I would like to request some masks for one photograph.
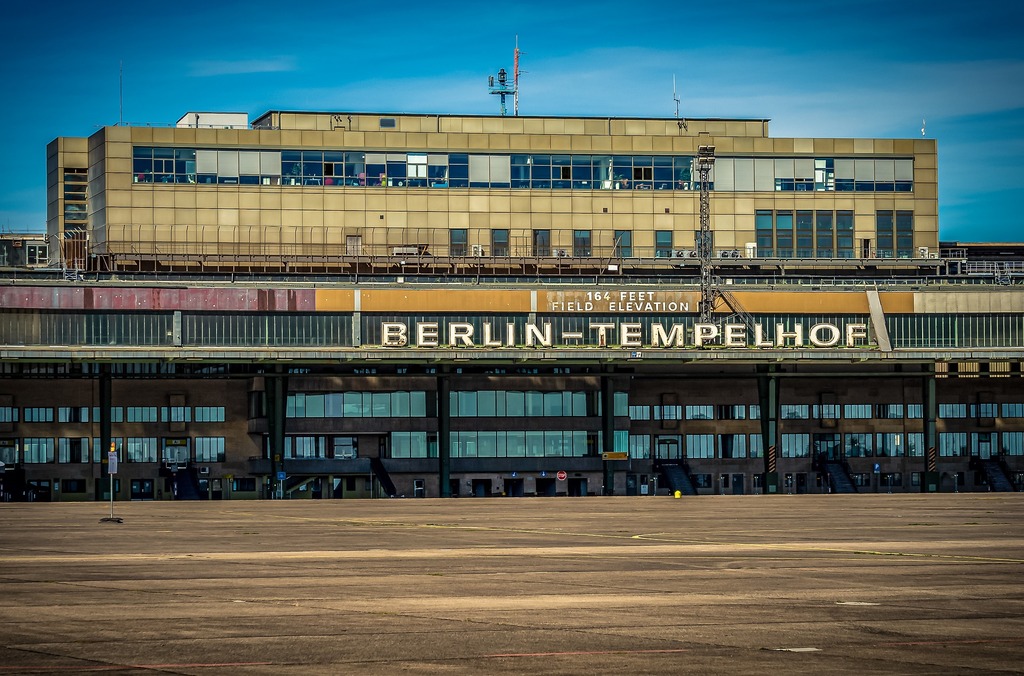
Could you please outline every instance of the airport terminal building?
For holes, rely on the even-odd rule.
[[[238,113],[188,113],[174,127],[105,126],[88,138],[57,138],[48,147],[48,270],[5,267],[0,285],[0,449],[4,499],[108,500],[110,448],[119,460],[114,488],[118,499],[205,499],[714,494],[1019,490],[1024,483],[1024,263],[1019,249],[939,243],[937,215],[937,154],[933,139],[772,139],[767,120],[516,117],[271,111],[252,121]]]

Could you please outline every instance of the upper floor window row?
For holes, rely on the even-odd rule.
[[[700,190],[700,186],[693,156],[572,155],[354,152],[329,150],[226,150],[155,147],[133,148],[133,181],[143,183],[381,187],[481,188],[604,190]],[[909,192],[913,190],[913,159],[777,158],[719,157],[710,176],[709,189],[734,192],[827,191]]]

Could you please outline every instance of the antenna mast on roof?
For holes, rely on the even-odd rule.
[[[488,81],[489,93],[499,95],[501,102],[501,115],[506,116],[506,95],[513,95],[514,116],[518,116],[519,110],[519,89],[518,85],[520,73],[519,64],[519,58],[521,53],[518,47],[518,35],[514,52],[513,80],[510,84],[508,80],[508,75],[504,68],[500,69],[496,76],[489,76]]]
[[[680,99],[677,94],[676,89],[676,78],[673,74],[673,98],[675,105],[675,115],[680,132],[684,130],[688,130],[688,126],[685,119],[680,119]]]

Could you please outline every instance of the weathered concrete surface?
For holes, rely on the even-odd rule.
[[[1024,495],[945,494],[921,496],[721,496],[681,499],[644,497],[595,498],[159,503],[117,503],[124,524],[99,523],[110,512],[107,504],[0,504],[0,673],[174,673],[178,674],[387,673],[871,673],[980,674],[1024,671]]]

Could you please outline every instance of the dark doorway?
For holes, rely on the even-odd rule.
[[[570,478],[568,481],[568,495],[572,497],[580,497],[588,495],[587,478]]]
[[[633,474],[627,474],[626,479],[626,496],[634,496],[638,495],[638,479],[637,475]]]
[[[556,495],[556,480],[552,478],[536,478],[536,495],[543,496],[552,497]]]
[[[732,474],[732,494],[737,495],[743,495],[745,492],[745,485],[744,487],[745,478],[745,474]]]
[[[525,489],[524,480],[521,478],[507,478],[504,482],[506,495],[512,497],[524,497],[525,493]]]
[[[475,497],[487,497],[491,495],[492,489],[490,479],[474,479],[472,482],[472,495]]]

